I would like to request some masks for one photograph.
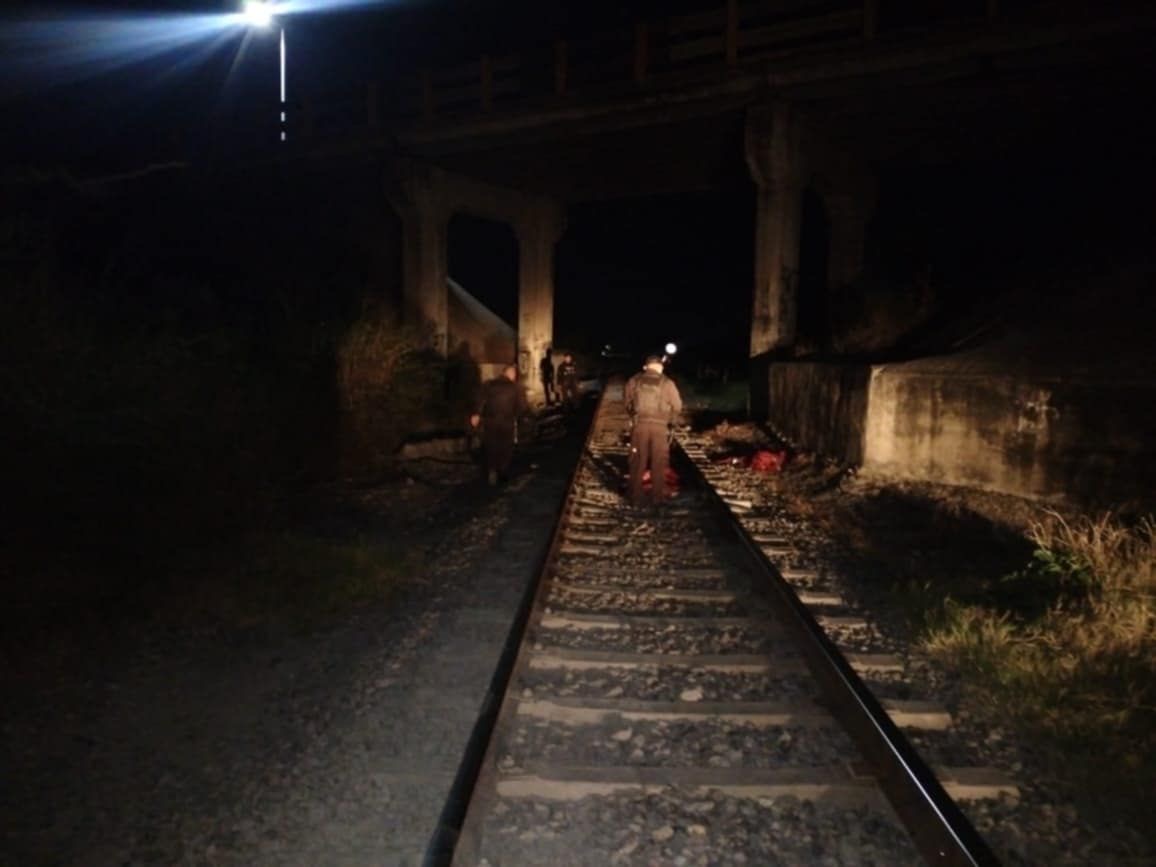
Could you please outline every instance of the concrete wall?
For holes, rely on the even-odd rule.
[[[1152,500],[1156,485],[1156,384],[1103,377],[1060,377],[1027,367],[1015,373],[968,359],[926,359],[894,365],[783,363],[771,365],[769,421],[801,446],[862,467],[864,476],[959,485],[1032,498],[1101,506]]]
[[[794,442],[846,463],[858,465],[862,463],[864,435],[867,412],[867,388],[870,372],[868,365],[826,363],[772,363],[768,377],[769,399],[768,419],[779,432]]]
[[[1151,497],[1156,481],[1156,387],[1148,383],[1101,379],[1063,379],[1029,372],[1021,375],[980,370],[952,370],[936,363],[918,362],[872,368],[869,392],[863,467],[865,473],[955,484],[1037,498],[1101,504]]]

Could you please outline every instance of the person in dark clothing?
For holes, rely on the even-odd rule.
[[[552,356],[552,349],[547,347],[543,357],[540,361],[540,378],[544,389],[546,405],[550,406],[559,400],[555,386],[555,369]]]
[[[576,366],[570,353],[565,353],[557,371],[560,390],[560,400],[568,408],[573,409],[577,407],[579,402],[579,380]]]
[[[654,504],[661,504],[666,498],[666,482],[665,475],[669,460],[669,433],[682,408],[682,402],[676,384],[663,374],[664,365],[660,357],[652,355],[646,359],[643,371],[632,377],[626,384],[624,391],[625,406],[632,420],[629,474],[629,497],[633,506],[643,506],[643,477],[646,470],[650,471]]]
[[[507,478],[516,440],[518,420],[527,413],[527,404],[524,392],[517,382],[517,367],[508,364],[501,375],[485,383],[476,413],[471,416],[471,426],[477,428],[480,424],[485,467],[488,484],[493,485]]]

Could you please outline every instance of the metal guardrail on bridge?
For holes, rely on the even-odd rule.
[[[360,90],[311,94],[289,105],[290,139],[369,134],[390,127],[439,124],[488,114],[532,112],[718,78],[734,72],[754,72],[774,62],[804,61],[810,56],[922,39],[931,40],[950,31],[971,34],[1023,22],[1047,25],[1081,11],[1093,14],[1088,0],[950,0],[934,4],[913,4],[918,10],[895,15],[884,0],[727,0],[725,7],[635,24],[632,32],[606,32],[578,40],[560,40],[508,55],[484,54],[475,60],[446,68],[426,69],[387,85],[375,82]]]

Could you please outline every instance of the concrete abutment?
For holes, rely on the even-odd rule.
[[[803,179],[798,125],[787,102],[755,108],[748,114],[745,138],[746,162],[756,188],[753,289],[750,352],[751,358],[788,349],[795,341]]]
[[[544,401],[543,386],[535,374],[537,362],[553,339],[554,279],[554,250],[564,228],[564,207],[551,199],[477,181],[415,160],[398,160],[386,184],[387,197],[403,223],[403,291],[405,320],[429,330],[433,349],[445,357],[449,350],[449,326],[447,244],[449,219],[456,213],[468,214],[511,226],[519,242],[519,265],[517,358],[509,358],[508,363],[517,363],[531,402]]]
[[[797,108],[786,102],[778,101],[753,108],[747,113],[744,144],[746,163],[755,187],[754,277],[750,339],[751,411],[759,417],[768,414],[771,391],[770,368],[779,360],[798,357],[801,341],[820,346],[830,342],[832,323],[828,315],[830,289],[859,282],[865,269],[867,227],[877,204],[876,180],[854,155],[845,152],[807,125]],[[823,214],[826,247],[819,254],[817,274],[802,274],[805,196],[812,194]],[[800,324],[800,308],[810,312],[812,321]],[[800,297],[801,292],[822,293],[823,297]],[[800,336],[804,324],[810,333]]]
[[[788,361],[770,364],[767,373],[770,424],[801,447],[861,468],[863,477],[909,482],[931,482],[1009,494],[1036,500],[1100,506],[1150,501],[1156,478],[1156,388],[1147,383],[1100,377],[1065,377],[1026,366],[1016,370],[1004,360],[987,359],[980,353],[886,364]]]
[[[540,205],[529,210],[516,226],[519,250],[518,361],[519,373],[532,401],[545,403],[544,387],[538,374],[538,364],[553,342],[555,247],[565,229],[560,208]]]

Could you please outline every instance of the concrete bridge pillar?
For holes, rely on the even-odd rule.
[[[554,282],[554,251],[564,229],[564,215],[560,206],[539,202],[525,208],[524,214],[513,223],[519,244],[519,297],[517,330],[518,338],[518,366],[520,376],[531,404],[545,403],[545,395],[539,374],[539,362],[553,342]]]
[[[823,192],[829,226],[829,257],[827,273],[829,287],[836,288],[854,283],[862,276],[865,264],[866,238],[867,225],[875,209],[877,190],[873,177],[863,176],[842,180]]]
[[[401,219],[403,239],[403,285],[404,315],[406,321],[429,330],[432,348],[443,356],[448,350],[447,236],[450,211],[441,186],[429,170],[418,164],[403,164],[398,167],[396,181],[389,186],[388,194],[392,205]]]
[[[750,351],[751,358],[792,347],[796,336],[797,307],[803,179],[799,127],[787,103],[777,103],[771,106],[755,108],[747,116],[745,141],[746,161],[756,187],[755,276]]]

